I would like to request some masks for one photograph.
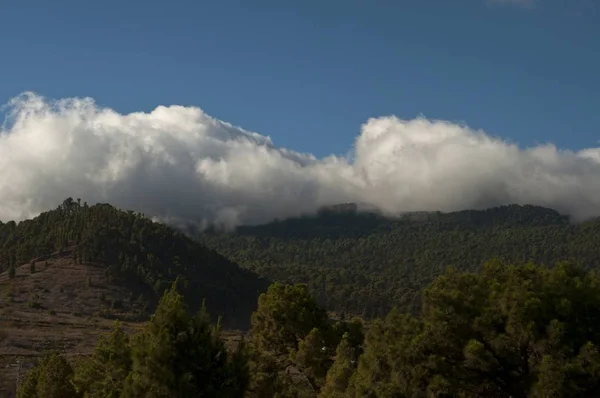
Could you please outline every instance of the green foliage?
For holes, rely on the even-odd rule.
[[[251,331],[254,343],[260,349],[277,354],[287,354],[298,349],[299,342],[303,339],[315,328],[323,330],[327,327],[327,315],[324,309],[320,307],[309,293],[307,287],[299,284],[292,286],[279,283],[273,283],[266,292],[261,294],[258,300],[258,307],[251,320],[252,327]]]
[[[80,393],[85,392],[87,398],[116,398],[121,397],[124,389],[124,383],[132,368],[131,350],[129,342],[129,338],[118,322],[116,322],[112,331],[109,335],[101,337],[94,351],[90,357],[84,359],[78,363],[75,369],[74,383]]]
[[[238,350],[233,356],[229,355],[224,344],[219,338],[219,328],[214,328],[208,323],[209,318],[204,308],[195,316],[190,315],[181,295],[177,291],[174,283],[170,290],[166,292],[145,330],[135,336],[132,342],[132,356],[133,360],[132,371],[126,381],[124,397],[189,397],[193,396],[214,397],[238,397],[244,394],[248,378],[245,368],[246,359],[242,351]]]
[[[60,208],[29,222],[0,224],[0,263],[13,268],[23,259],[36,258],[60,247],[69,252],[76,245],[79,261],[105,264],[108,276],[122,280],[133,279],[148,289],[132,293],[126,302],[147,303],[148,294],[162,297],[145,329],[129,338],[117,323],[111,334],[100,339],[91,356],[78,362],[74,373],[64,358],[56,355],[46,358],[30,372],[19,388],[19,397],[85,396],[90,397],[318,397],[573,397],[600,396],[600,275],[567,262],[547,268],[556,259],[577,258],[594,270],[600,263],[598,256],[600,221],[574,225],[553,211],[529,206],[511,206],[480,212],[410,214],[396,221],[372,215],[328,211],[315,216],[239,230],[234,234],[205,234],[201,239],[263,274],[289,281],[305,281],[309,284],[273,283],[258,299],[258,305],[252,316],[249,342],[242,341],[235,350],[228,350],[222,340],[220,319],[214,327],[200,297],[205,296],[220,309],[231,308],[235,319],[241,318],[235,308],[255,308],[248,301],[263,283],[220,256],[168,228],[150,222],[141,215],[120,212],[107,205],[88,207],[66,201]],[[324,304],[341,314],[361,314],[376,318],[363,326],[359,320],[333,322],[327,315]],[[180,292],[193,296],[193,312]],[[530,258],[541,264],[509,265]],[[481,258],[499,257],[479,267]],[[125,302],[112,301],[111,306],[118,309]]]
[[[247,397],[254,398],[271,397],[280,396],[287,390],[290,383],[285,372],[285,368],[282,361],[275,356],[250,345],[250,351],[248,356],[249,360],[248,364],[251,377],[246,395]]]
[[[39,302],[40,298],[38,294],[36,293],[37,294],[32,294],[29,298],[27,302],[27,306],[32,309],[41,309],[42,307],[41,303]]]
[[[257,311],[252,315],[250,370],[252,377],[248,397],[314,397],[324,383],[326,374],[334,359],[335,348],[344,336],[357,346],[362,344],[362,325],[359,321],[331,323],[325,311],[309,293],[305,285],[287,285],[276,283],[260,296]]]
[[[358,369],[347,392],[349,396],[407,396],[425,392],[438,396],[474,397],[479,396],[508,397],[531,396],[596,396],[600,393],[599,352],[600,339],[600,279],[596,273],[563,263],[550,270],[529,264],[522,266],[506,266],[496,260],[485,265],[482,274],[462,273],[451,270],[438,278],[423,294],[423,309],[419,318],[393,312],[383,321],[375,322],[367,334],[364,354],[360,359]]]
[[[37,391],[37,387],[38,381],[40,377],[41,371],[41,364],[38,364],[37,366],[30,370],[27,374],[25,378],[18,387],[16,395],[17,398],[35,398],[39,397]]]
[[[57,354],[53,354],[43,359],[34,369],[32,369],[28,374],[25,380],[19,387],[17,394],[17,398],[74,398],[79,397],[72,382],[73,374],[73,370],[67,361],[62,355]]]
[[[420,374],[421,370],[416,364],[409,362],[412,355],[412,350],[418,349],[414,344],[414,338],[421,333],[422,324],[410,315],[405,315],[393,310],[384,320],[377,320],[370,325],[364,344],[364,352],[358,362],[358,369],[352,377],[345,395],[351,397],[376,397],[399,396],[412,396],[410,390],[425,391],[411,384],[411,380]]]
[[[336,350],[335,360],[327,372],[325,384],[320,391],[319,398],[345,398],[348,387],[352,376],[355,370],[358,357],[358,350],[351,345],[350,340],[350,336],[346,332]]]
[[[399,218],[386,218],[375,214],[350,211],[325,211],[316,216],[295,218],[253,227],[241,227],[230,233],[207,232],[197,235],[200,241],[241,265],[271,280],[290,284],[306,283],[311,293],[330,311],[361,316],[370,319],[384,316],[395,306],[403,312],[418,312],[420,305],[420,292],[449,266],[466,271],[477,271],[484,262],[495,256],[508,263],[521,264],[531,260],[542,265],[553,266],[557,261],[572,260],[593,268],[600,267],[600,219],[580,224],[570,224],[568,219],[552,210],[539,207],[514,205],[479,211],[464,211],[452,213],[411,213]]]
[[[249,271],[241,269],[234,263],[170,227],[153,221],[138,213],[121,211],[107,204],[99,204],[91,207],[68,198],[57,209],[43,213],[36,218],[18,223],[10,222],[0,225],[0,271],[9,270],[9,276],[14,276],[14,268],[20,259],[24,262],[50,255],[56,252],[70,253],[81,262],[105,266],[107,275],[120,284],[125,285],[137,295],[144,292],[152,308],[171,282],[179,277],[187,281],[182,291],[192,309],[197,310],[203,298],[211,304],[211,313],[223,316],[225,324],[232,327],[247,328],[250,315],[255,308],[258,294],[266,289],[267,283]]]
[[[294,362],[303,372],[314,389],[317,390],[321,387],[325,379],[327,372],[333,361],[328,353],[327,342],[322,331],[317,328],[313,328],[309,334],[298,343],[298,350],[291,353],[291,358]]]
[[[340,343],[342,339],[345,339],[350,348],[358,355],[363,352],[360,349],[364,341],[364,327],[362,322],[359,318],[354,318],[348,322],[340,321],[336,322],[333,328],[333,340],[329,342],[332,343],[336,346]]]
[[[171,288],[166,291],[150,321],[143,330],[129,338],[117,321],[110,335],[102,336],[90,357],[79,360],[74,371],[62,356],[56,354],[42,360],[39,365],[32,369],[19,389],[18,396],[24,398],[44,397],[131,398],[188,397],[196,396],[211,397],[242,397],[250,381],[248,365],[248,348],[243,340],[234,350],[229,351],[220,337],[220,323],[213,327],[209,322],[209,316],[204,305],[194,317],[189,312],[174,282]]]
[[[600,274],[564,262],[551,269],[534,265],[508,266],[496,259],[485,264],[481,273],[460,272],[450,268],[422,292],[423,304],[419,315],[404,314],[394,309],[384,318],[368,323],[366,337],[359,321],[332,323],[304,285],[273,284],[259,299],[259,305],[253,317],[249,346],[243,340],[235,350],[229,352],[220,337],[220,323],[212,327],[204,305],[196,315],[191,315],[175,283],[166,291],[150,321],[142,331],[129,339],[117,323],[111,335],[102,338],[91,357],[78,362],[74,375],[64,358],[54,355],[32,370],[19,389],[19,397],[64,396],[151,398],[199,396],[216,397],[423,397],[591,397],[600,395]]]

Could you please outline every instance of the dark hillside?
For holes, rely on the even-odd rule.
[[[184,295],[192,309],[199,308],[204,298],[212,314],[223,315],[224,325],[245,328],[259,292],[268,285],[251,271],[241,269],[234,263],[168,226],[154,222],[138,213],[121,211],[107,204],[100,204],[92,206],[67,199],[62,205],[31,220],[27,220],[20,223],[10,222],[0,225],[0,271],[5,271],[12,267],[69,247],[73,247],[73,257],[79,263],[99,263],[117,284],[129,288],[137,294],[141,289],[147,291],[148,311],[152,310],[157,298],[174,279],[180,278]]]
[[[488,258],[497,257],[509,263],[523,263],[531,260],[541,264],[554,265],[557,261],[570,260],[592,267],[600,267],[600,220],[594,220],[581,224],[572,224],[566,216],[544,207],[510,205],[478,211],[472,210],[449,213],[433,212],[408,213],[396,218],[387,218],[375,213],[361,213],[346,204],[340,208],[325,209],[315,216],[294,218],[258,226],[244,226],[231,233],[219,233],[211,231],[198,235],[201,242],[243,266],[273,280],[291,283],[308,283],[313,294],[331,310],[370,317],[385,315],[393,305],[405,310],[414,310],[419,304],[419,291],[450,265],[463,270],[477,270]]]

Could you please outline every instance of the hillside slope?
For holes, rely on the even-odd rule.
[[[28,263],[15,267],[15,275],[11,278],[6,271],[0,274],[0,397],[11,396],[9,392],[14,391],[17,379],[22,378],[37,360],[50,352],[57,351],[65,354],[73,364],[79,357],[89,355],[96,345],[100,336],[113,330],[114,319],[118,319],[122,328],[129,334],[141,330],[148,319],[149,310],[147,297],[151,297],[153,291],[142,284],[136,286],[132,283],[124,285],[106,272],[107,268],[98,263],[81,261],[73,258],[74,248],[68,248],[62,251],[38,258],[33,267]],[[241,337],[239,331],[227,331],[221,335],[228,345],[237,343]]]
[[[488,258],[497,257],[509,263],[520,263],[532,260],[540,264],[553,265],[558,261],[573,260],[589,267],[600,267],[600,221],[596,220],[576,225],[570,223],[568,218],[550,209],[540,207],[511,205],[480,211],[466,211],[450,213],[412,213],[396,219],[387,218],[373,213],[360,213],[350,206],[323,210],[315,217],[300,217],[259,226],[241,227],[230,233],[207,232],[197,235],[200,241],[243,266],[273,280],[291,283],[307,282],[311,290],[330,310],[372,317],[386,314],[393,305],[405,310],[414,310],[419,304],[419,290],[450,265],[465,270],[477,270]]]
[[[73,257],[77,263],[98,265],[114,280],[114,284],[125,288],[136,298],[143,292],[150,312],[156,303],[158,297],[177,277],[181,281],[183,293],[192,309],[199,308],[204,298],[212,314],[224,316],[223,322],[226,327],[246,327],[258,295],[268,284],[251,271],[241,269],[234,263],[166,225],[153,222],[141,214],[121,211],[107,204],[90,206],[68,199],[56,209],[19,223],[11,222],[0,224],[0,271],[6,271],[10,268],[73,246]]]
[[[35,262],[35,272],[31,273],[30,263],[16,267],[14,277],[9,279],[8,272],[0,273],[0,379],[11,383],[16,379],[20,362],[23,368],[21,374],[41,355],[54,350],[67,352],[72,356],[88,354],[94,347],[100,334],[109,332],[115,319],[119,319],[127,331],[137,330],[141,324],[138,320],[146,319],[146,303],[138,296],[134,296],[132,290],[114,284],[110,277],[105,274],[105,269],[97,264],[78,264],[72,257],[72,251],[66,250]]]

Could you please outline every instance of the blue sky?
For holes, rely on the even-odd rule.
[[[197,105],[215,117],[271,137],[278,145],[320,156],[348,152],[367,118],[394,114],[403,118],[425,117],[462,122],[526,146],[550,141],[561,147],[575,149],[597,146],[600,135],[595,123],[600,110],[600,4],[593,0],[490,0],[359,1],[355,0],[301,1],[133,1],[12,1],[0,3],[0,45],[4,51],[0,67],[0,103],[28,89],[51,98],[87,96],[120,112],[148,111],[160,104]]]

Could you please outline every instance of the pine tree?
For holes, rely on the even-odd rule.
[[[298,350],[291,355],[294,361],[307,377],[314,390],[318,390],[323,383],[329,367],[332,362],[327,352],[326,341],[321,331],[314,327],[309,334],[304,339],[300,341]]]
[[[356,361],[355,349],[350,346],[348,339],[348,334],[345,334],[337,348],[335,360],[327,373],[325,384],[321,390],[319,398],[345,398],[350,379],[356,367],[355,365]]]
[[[94,351],[90,357],[79,362],[75,369],[74,383],[79,393],[85,393],[87,398],[116,398],[121,397],[124,389],[124,383],[131,370],[132,365],[131,350],[129,342],[129,338],[121,327],[119,322],[115,322],[112,332],[108,335],[101,337]]]
[[[73,369],[62,355],[57,354],[53,354],[43,359],[34,369],[32,369],[28,374],[25,380],[19,387],[17,394],[17,398],[74,398],[79,397],[72,382],[73,374]]]
[[[16,394],[16,398],[38,398],[37,389],[37,385],[40,375],[41,371],[40,364],[32,369],[27,373],[25,378],[19,384]]]
[[[8,271],[8,276],[11,280],[12,279],[16,276],[16,272],[15,267],[13,263],[12,262],[9,266]]]
[[[132,371],[126,382],[124,396],[129,398],[146,397],[186,397],[190,396],[217,397],[242,397],[247,383],[247,376],[244,365],[245,359],[242,351],[230,359],[226,348],[215,329],[208,322],[209,317],[204,308],[195,316],[190,315],[181,295],[177,291],[175,283],[165,292],[154,314],[145,329],[132,340]]]
[[[253,343],[260,349],[279,354],[287,354],[298,349],[298,343],[303,339],[315,328],[325,331],[328,327],[326,311],[317,304],[315,300],[309,293],[306,285],[298,284],[292,286],[274,282],[268,289],[266,293],[261,294],[258,301],[258,307],[252,316],[252,329]]]

